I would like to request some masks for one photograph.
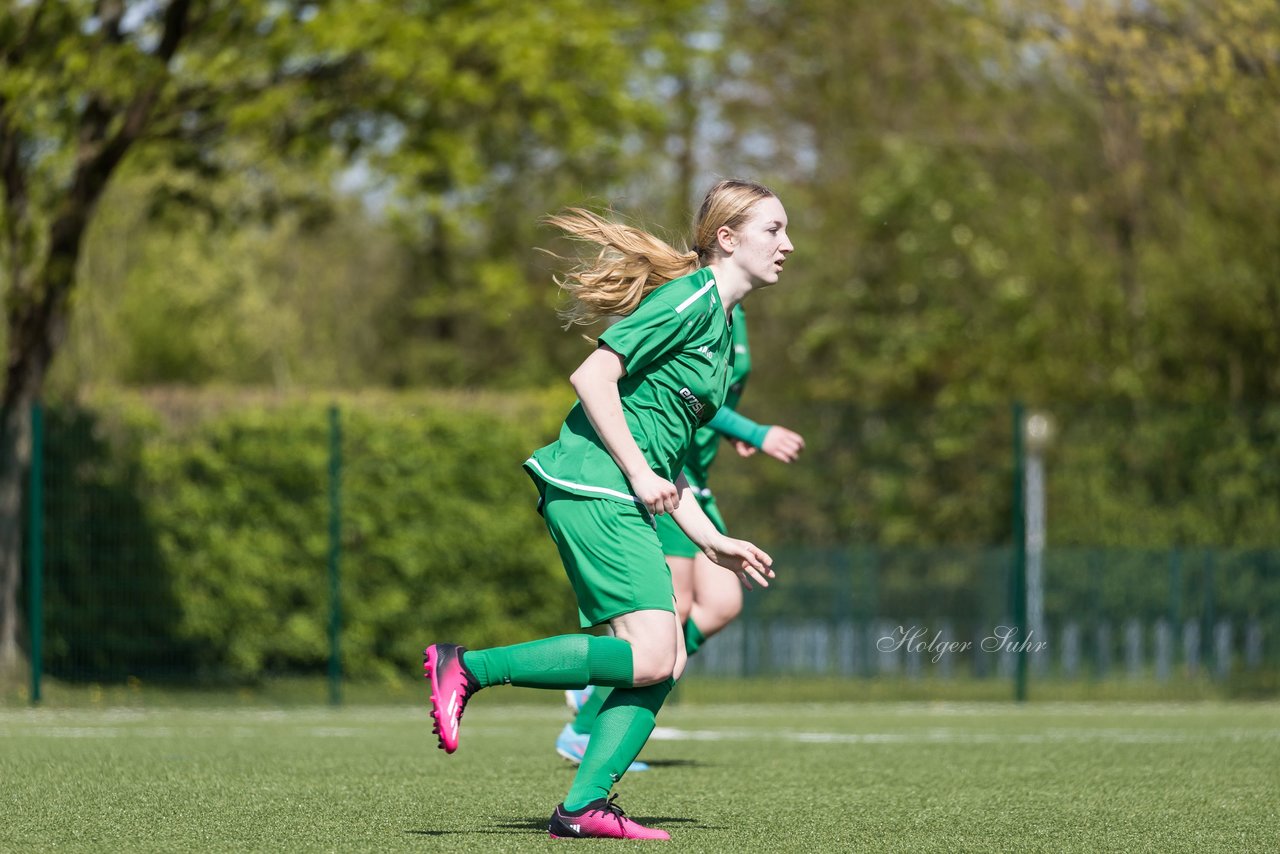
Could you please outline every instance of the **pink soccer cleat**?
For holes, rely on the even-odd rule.
[[[554,839],[573,838],[600,838],[670,840],[670,834],[660,829],[646,827],[626,817],[622,809],[615,804],[616,794],[608,799],[601,798],[574,812],[565,811],[563,804],[558,805],[550,820],[548,828],[550,837]]]
[[[432,706],[433,730],[438,736],[440,748],[451,754],[458,748],[460,723],[467,699],[481,687],[464,667],[461,657],[466,648],[453,644],[441,643],[431,645],[424,650],[424,674],[430,685],[430,697]]]

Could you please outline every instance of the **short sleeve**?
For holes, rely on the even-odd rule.
[[[599,342],[607,345],[621,356],[628,375],[633,375],[668,354],[678,351],[690,332],[677,312],[665,301],[644,300],[633,313],[614,324],[599,337]]]

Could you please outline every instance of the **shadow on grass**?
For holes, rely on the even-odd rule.
[[[643,759],[639,760],[646,763],[652,768],[701,768],[712,767],[713,763],[690,759]],[[564,770],[573,773],[577,773],[577,766],[565,763]],[[630,772],[634,773],[644,773],[642,772]]]
[[[402,831],[408,835],[439,836],[477,834],[493,834],[508,833],[512,831],[535,831],[543,833],[547,832],[548,818],[540,817],[495,822],[493,829],[472,829],[444,830],[411,829]],[[676,817],[656,816],[635,819],[643,823],[657,826],[670,825],[685,825],[692,828],[711,830],[724,829],[720,827],[705,825],[697,819]]]
[[[646,759],[641,757],[640,762],[644,762],[651,768],[713,768],[717,763],[700,761],[700,759]],[[566,762],[563,769],[572,773],[577,773],[577,766]],[[645,773],[642,771],[631,771],[630,773]]]

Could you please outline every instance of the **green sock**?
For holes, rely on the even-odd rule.
[[[684,633],[686,653],[690,656],[694,655],[706,639],[702,633],[691,618],[685,622],[683,627]]]
[[[623,775],[638,755],[655,726],[656,715],[676,682],[673,678],[657,684],[639,688],[619,688],[613,691],[597,717],[585,755],[564,802],[566,810],[576,810],[595,800],[607,797],[611,788]]]
[[[511,684],[515,686],[560,689],[581,689],[590,684],[615,687],[630,687],[632,683],[633,665],[631,646],[627,641],[613,637],[579,634],[560,636],[514,645],[483,650],[468,650],[462,655],[463,664],[483,687],[501,684]]]
[[[572,724],[573,730],[580,734],[590,734],[599,713],[605,701],[613,691],[613,687],[599,687],[594,688],[579,710]]]
[[[572,724],[573,730],[580,734],[591,734],[601,708],[613,689],[605,687],[597,687],[591,693],[580,708]],[[684,625],[684,632],[686,651],[688,655],[694,655],[706,639],[691,618]]]

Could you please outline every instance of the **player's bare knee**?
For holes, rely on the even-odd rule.
[[[635,687],[643,687],[656,684],[672,678],[674,671],[674,662],[672,661],[663,666],[644,668],[636,671],[632,682]]]
[[[642,687],[659,683],[672,677],[676,663],[675,649],[665,650],[651,650],[646,651],[636,650],[633,671],[633,686]]]

